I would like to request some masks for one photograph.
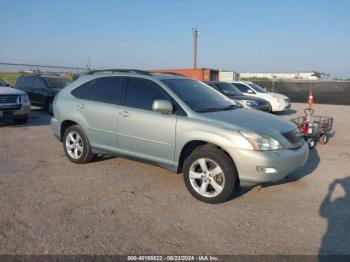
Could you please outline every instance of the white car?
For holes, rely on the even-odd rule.
[[[235,81],[230,83],[233,84],[233,85],[246,95],[249,96],[257,97],[262,98],[269,102],[271,106],[271,111],[274,112],[279,112],[284,111],[290,108],[291,104],[290,100],[287,96],[280,94],[267,91],[266,89],[256,84],[251,82],[241,81]]]

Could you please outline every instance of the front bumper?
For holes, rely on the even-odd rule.
[[[55,137],[60,141],[61,139],[60,128],[60,124],[58,120],[54,117],[52,117],[51,120],[51,127]]]
[[[11,116],[11,118],[15,117],[19,117],[27,115],[30,113],[30,106],[22,106],[22,104],[4,104],[0,105],[0,118],[8,118],[8,116]]]
[[[287,110],[291,108],[291,103],[289,102],[283,101],[285,102],[280,103],[276,103],[273,105],[272,106],[272,111],[275,112],[281,112]]]
[[[275,151],[257,151],[240,149],[234,150],[230,153],[235,162],[239,176],[241,186],[252,186],[263,183],[279,181],[295,170],[304,166],[308,159],[309,149],[308,145],[304,142],[300,148],[296,149],[286,149]],[[257,167],[273,168],[277,170],[277,173],[269,174],[259,172]]]

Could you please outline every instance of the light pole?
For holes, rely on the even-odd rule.
[[[198,29],[196,28],[192,28],[192,31],[194,39],[194,43],[193,58],[193,68],[196,69],[197,67],[197,41],[199,33]]]

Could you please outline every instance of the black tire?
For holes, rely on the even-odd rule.
[[[319,141],[320,144],[324,145],[328,143],[329,142],[329,138],[328,134],[324,133],[326,134],[321,135]]]
[[[267,102],[267,103],[269,107],[268,113],[269,111],[269,113],[273,113],[272,108],[272,106],[270,102]]]
[[[74,125],[67,128],[64,133],[63,140],[63,145],[64,151],[69,160],[75,163],[79,163],[79,164],[91,162],[95,155],[92,152],[90,144],[85,133],[81,127],[77,125]],[[74,133],[78,134],[81,139],[81,144],[82,148],[81,153],[78,158],[73,158],[68,151],[69,151],[66,144],[67,138],[67,137],[70,133]]]
[[[17,125],[22,125],[27,123],[28,121],[28,115],[25,116],[13,118],[14,123]]]
[[[235,188],[238,183],[238,174],[235,166],[232,160],[226,153],[219,149],[215,147],[211,146],[203,146],[193,152],[185,161],[184,165],[183,174],[184,181],[187,188],[194,197],[202,201],[213,204],[218,203],[224,202],[230,199],[232,196]],[[195,164],[199,159],[207,159],[208,161],[212,161],[220,167],[223,172],[219,175],[224,177],[224,184],[221,191],[218,195],[212,196],[204,196],[197,192],[192,184],[193,183],[200,183],[200,179],[191,181],[190,176],[190,170]],[[210,186],[206,188],[215,190],[208,181]],[[209,169],[209,174],[211,170]]]
[[[53,115],[53,99],[51,98],[49,98],[46,103],[45,110],[47,112],[51,115]]]

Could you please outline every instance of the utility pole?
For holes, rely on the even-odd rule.
[[[197,43],[199,32],[197,28],[192,28],[193,38],[194,36],[194,41],[193,58],[193,68],[196,69],[197,67]]]

